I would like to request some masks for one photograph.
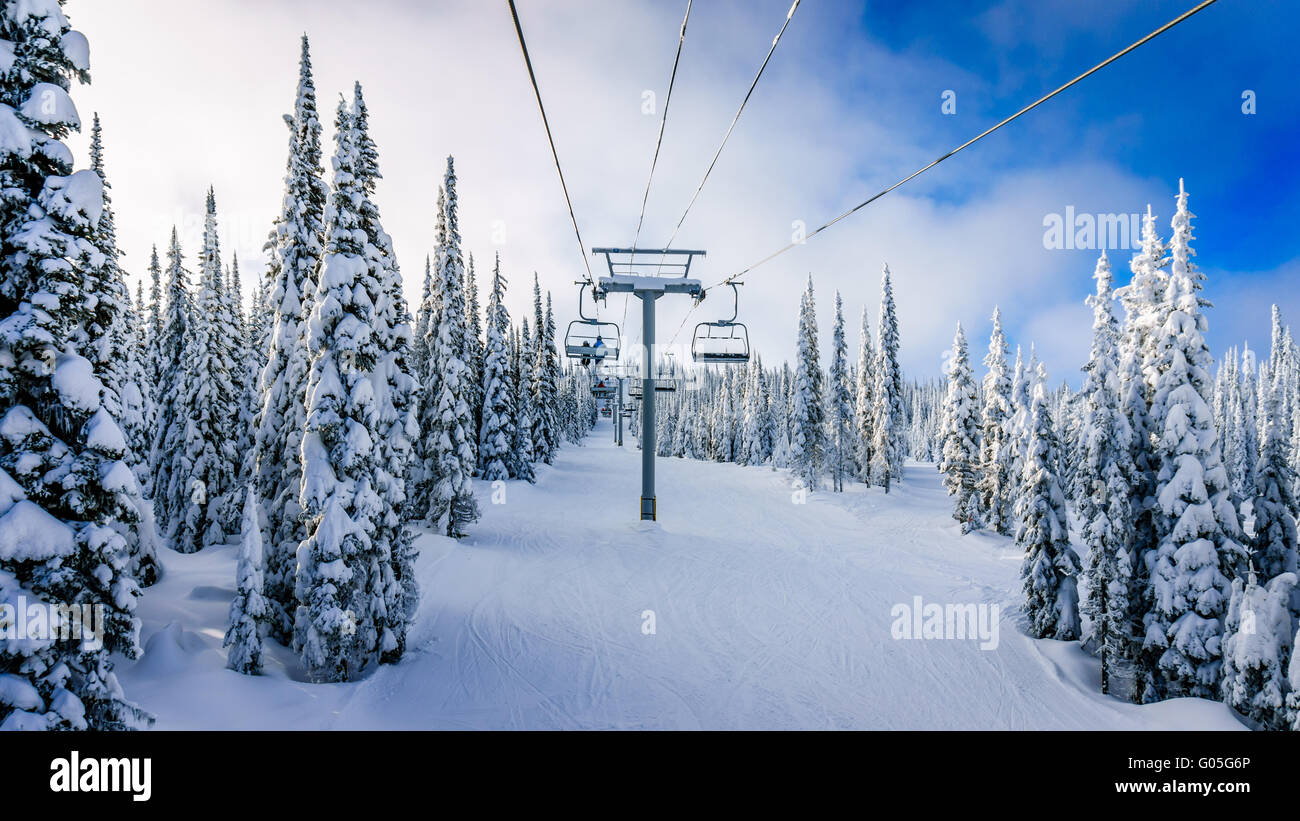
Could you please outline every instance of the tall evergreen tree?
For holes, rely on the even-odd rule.
[[[208,189],[204,236],[200,265],[200,279],[185,337],[177,412],[166,435],[165,448],[171,461],[168,484],[158,492],[169,511],[169,533],[178,552],[193,552],[210,545],[224,543],[228,520],[227,504],[238,474],[236,443],[230,436],[237,397],[232,378],[234,364],[230,346],[235,334],[225,304],[213,190]]]
[[[899,338],[897,320],[889,269],[885,264],[882,275],[882,290],[878,325],[879,345],[875,363],[874,407],[872,461],[872,482],[889,492],[891,480],[902,480],[904,417],[902,403],[902,376],[898,361]]]
[[[511,384],[511,369],[508,339],[510,328],[509,314],[504,304],[506,280],[501,271],[500,258],[498,253],[494,263],[491,291],[487,307],[486,344],[484,354],[483,387],[483,417],[480,429],[478,454],[480,475],[487,481],[509,479],[514,435],[515,399]]]
[[[822,374],[819,358],[813,284],[810,274],[806,289],[801,297],[797,344],[797,367],[794,380],[791,425],[790,463],[796,481],[809,491],[817,490],[826,464],[826,450],[823,401]]]
[[[467,389],[467,402],[470,406],[476,459],[475,472],[477,472],[477,434],[482,426],[484,377],[484,346],[478,287],[473,254],[468,255],[464,284],[466,307],[466,330],[465,337],[466,349],[464,357],[467,367],[468,384]]]
[[[1012,457],[1009,438],[1009,423],[1012,415],[1011,398],[1011,377],[1007,370],[1008,347],[1001,323],[1000,311],[995,307],[989,347],[984,363],[988,370],[983,385],[982,434],[980,445],[980,478],[977,484],[982,522],[999,534],[1010,535],[1013,531],[1013,487],[1009,474]]]
[[[1088,618],[1086,641],[1101,657],[1101,692],[1132,696],[1132,666],[1141,646],[1140,601],[1135,576],[1131,491],[1137,478],[1132,458],[1132,429],[1121,405],[1119,363],[1120,328],[1114,313],[1111,266],[1103,250],[1094,273],[1098,289],[1088,300],[1094,315],[1092,347],[1082,392],[1081,458],[1079,468],[1079,515],[1086,552],[1084,570],[1089,594],[1083,611]]]
[[[299,501],[301,486],[301,446],[306,417],[305,391],[309,365],[304,324],[312,309],[311,298],[316,288],[315,275],[322,256],[326,195],[321,156],[321,131],[307,37],[301,37],[300,69],[293,114],[285,117],[290,133],[282,208],[268,239],[270,292],[268,301],[273,317],[266,364],[259,378],[261,397],[255,436],[256,464],[252,477],[266,518],[265,569],[266,594],[272,608],[271,634],[284,644],[289,642],[296,601],[294,597],[296,550],[306,536]]]
[[[174,452],[168,449],[167,437],[185,416],[183,395],[185,339],[192,309],[188,286],[190,274],[183,266],[182,253],[175,227],[173,227],[168,252],[166,305],[165,310],[158,310],[162,326],[156,331],[153,358],[159,367],[156,384],[157,401],[150,461],[154,476],[153,493],[155,514],[160,527],[165,530],[171,528],[173,508],[168,502],[167,489],[170,485]]]
[[[853,401],[848,370],[848,356],[841,296],[837,290],[835,296],[835,321],[833,329],[832,359],[828,376],[828,396],[830,433],[828,439],[830,446],[829,458],[834,492],[843,492],[844,477],[851,473],[855,449],[853,437],[855,419],[852,405]]]
[[[1288,461],[1281,398],[1284,382],[1283,374],[1280,370],[1266,387],[1265,415],[1262,420],[1263,444],[1255,477],[1252,501],[1254,520],[1251,561],[1266,582],[1285,572],[1297,572],[1300,568],[1300,547],[1297,542],[1297,525],[1292,511],[1297,507],[1293,491],[1296,470]]]
[[[137,581],[133,578],[127,537],[138,522],[138,489],[128,464],[128,443],[112,411],[113,396],[94,366],[101,349],[94,343],[116,318],[101,310],[100,300],[114,301],[106,281],[114,271],[96,242],[104,205],[103,180],[92,170],[75,171],[64,137],[81,122],[68,91],[72,80],[88,81],[86,38],[73,30],[57,3],[10,3],[0,10],[0,40],[6,41],[5,71],[0,76],[0,118],[8,123],[0,149],[0,390],[0,599],[10,608],[39,603],[103,609],[103,642],[85,642],[79,637],[0,641],[0,729],[133,729],[150,723],[150,717],[125,699],[113,670],[112,653],[138,658]]]
[[[351,116],[358,160],[356,174],[363,194],[356,207],[367,239],[365,257],[378,291],[373,298],[372,331],[377,355],[370,377],[375,395],[373,428],[381,435],[375,444],[374,484],[381,508],[372,516],[375,559],[369,569],[381,663],[395,663],[405,654],[408,632],[419,602],[419,589],[413,566],[419,553],[405,524],[413,490],[411,480],[414,444],[418,437],[418,384],[411,361],[412,321],[403,290],[402,277],[390,237],[384,229],[374,195],[380,175],[377,146],[370,135],[368,111],[360,83],[355,83]],[[376,600],[382,597],[382,610]]]
[[[875,355],[868,323],[868,313],[865,305],[861,313],[856,398],[856,438],[858,446],[857,462],[859,470],[859,478],[870,486],[871,478],[872,449],[874,440],[874,417],[875,409],[874,394],[875,372]]]
[[[443,220],[445,239],[440,248],[436,268],[438,277],[434,290],[439,301],[435,312],[430,315],[430,356],[424,383],[425,402],[429,404],[428,425],[421,434],[430,444],[425,470],[431,478],[422,507],[424,519],[434,526],[445,516],[447,536],[466,536],[465,527],[480,516],[473,493],[471,477],[475,459],[470,441],[472,420],[465,396],[468,373],[463,358],[466,308],[462,289],[463,271],[458,224],[458,202],[453,158],[448,157],[444,183],[446,205]]]
[[[1058,442],[1051,420],[1045,386],[1040,384],[1036,389],[1031,410],[1032,428],[1024,475],[1017,504],[1016,543],[1025,553],[1021,574],[1026,600],[1025,611],[1030,623],[1030,634],[1037,638],[1072,640],[1079,638],[1079,623],[1077,581],[1079,570],[1077,558],[1070,547],[1065,502],[1056,471],[1059,463]]]
[[[963,534],[978,526],[978,495],[976,489],[978,474],[978,437],[979,433],[978,402],[964,331],[958,322],[948,374],[948,389],[944,404],[942,430],[943,448],[939,470],[945,474],[943,483],[949,494],[955,497],[953,518],[961,523]]]
[[[512,346],[512,383],[515,399],[515,432],[511,458],[508,463],[512,477],[531,482],[535,481],[535,474],[532,466],[534,450],[532,435],[533,403],[530,388],[530,376],[534,359],[528,324],[525,317],[518,332],[513,333],[514,339]]]
[[[1207,325],[1197,291],[1201,277],[1190,260],[1192,231],[1186,196],[1181,180],[1170,248],[1172,260],[1162,299],[1163,320],[1156,338],[1155,386],[1151,413],[1156,474],[1154,524],[1159,541],[1151,563],[1147,592],[1146,635],[1142,661],[1156,683],[1156,691],[1144,697],[1213,697],[1219,693],[1222,634],[1231,581],[1244,570],[1246,555],[1208,402],[1212,386],[1209,371],[1211,359],[1203,338]]]

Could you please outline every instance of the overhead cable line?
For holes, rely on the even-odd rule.
[[[844,212],[805,236],[802,241],[792,242],[744,269],[709,287],[713,288],[731,282],[827,229],[930,169],[1066,90],[1216,2],[1218,0],[1205,0],[1196,6],[1040,98],[971,139],[946,153],[923,167]]]
[[[529,54],[514,0],[508,0],[508,3],[520,45],[545,129],[556,169],[560,180],[583,261],[586,268],[588,283],[595,285],[584,244],[578,226],[551,130]]]
[[[685,14],[680,28],[678,44],[670,76],[670,80],[662,112],[662,116],[654,152],[633,243],[631,248],[637,248],[647,206],[648,198],[661,148],[676,75],[681,55],[693,0],[688,0]],[[623,315],[623,322],[626,322],[627,305],[631,297],[629,293],[625,297]]]
[[[775,37],[750,86],[732,120],[705,173],[664,248],[670,248],[716,164],[757,84],[801,1],[794,0],[780,29]]]
[[[747,267],[704,289],[704,295],[712,289],[732,282],[848,217],[954,155],[1085,79],[1213,4],[1218,0],[1204,1],[1114,54],[971,139],[948,152],[923,167],[844,212],[805,236],[801,242],[792,242]],[[699,303],[698,300],[687,313],[671,340],[676,338]]]

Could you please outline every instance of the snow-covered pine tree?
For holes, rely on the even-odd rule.
[[[848,371],[848,356],[841,294],[837,290],[835,294],[835,319],[833,329],[832,359],[828,376],[827,396],[829,411],[828,457],[834,492],[842,492],[845,477],[851,475],[855,449],[853,401]]]
[[[360,83],[355,83],[351,115],[358,159],[356,173],[363,193],[357,208],[367,241],[365,258],[379,290],[374,299],[372,331],[377,357],[370,377],[374,388],[375,429],[379,434],[374,457],[374,485],[381,507],[374,517],[373,554],[378,560],[371,563],[371,589],[384,598],[382,611],[375,605],[381,663],[396,663],[405,653],[407,634],[419,603],[419,588],[413,570],[418,551],[405,524],[412,491],[410,477],[418,426],[418,383],[411,368],[412,321],[403,290],[402,278],[390,237],[383,228],[374,193],[379,178],[378,150],[369,132],[369,117]]]
[[[380,652],[380,632],[385,629],[387,597],[382,581],[391,573],[390,557],[374,537],[384,507],[377,491],[376,444],[384,433],[377,429],[376,392],[372,377],[381,355],[374,331],[376,302],[382,290],[367,252],[368,240],[358,205],[365,196],[355,126],[349,106],[340,98],[336,120],[333,184],[326,212],[326,245],[308,326],[308,348],[312,359],[307,389],[307,423],[302,446],[303,472],[301,503],[309,534],[298,550],[294,644],[310,677],[319,681],[344,681],[356,677]]]
[[[874,412],[875,354],[869,329],[867,308],[864,306],[861,314],[856,393],[856,439],[858,446],[857,463],[860,479],[870,486],[871,478],[872,446],[874,439]]]
[[[1024,475],[1017,504],[1016,544],[1025,552],[1021,573],[1026,600],[1025,609],[1032,637],[1068,640],[1078,639],[1080,630],[1077,592],[1078,560],[1070,546],[1065,501],[1056,471],[1059,463],[1058,442],[1048,407],[1049,399],[1044,385],[1038,384],[1031,408],[1032,427]]]
[[[561,444],[560,432],[562,428],[560,420],[559,401],[559,385],[561,373],[556,344],[556,326],[553,313],[551,292],[547,290],[545,312],[543,342],[544,347],[539,358],[542,364],[543,383],[543,394],[549,409],[551,438],[546,463],[551,464]]]
[[[531,435],[533,414],[531,393],[529,389],[529,378],[533,356],[527,319],[523,318],[520,329],[513,330],[511,381],[515,402],[514,436],[510,458],[507,464],[512,477],[533,483],[535,479],[532,456],[534,451]]]
[[[903,473],[903,440],[905,419],[902,404],[903,381],[898,361],[899,335],[889,267],[885,264],[882,274],[882,287],[878,326],[878,351],[874,363],[875,369],[872,460],[871,465],[872,483],[882,487],[887,494],[892,480],[901,481]]]
[[[1265,394],[1265,414],[1262,419],[1263,443],[1256,472],[1252,497],[1252,507],[1254,519],[1251,562],[1266,582],[1283,573],[1300,571],[1300,547],[1297,543],[1297,526],[1292,512],[1297,505],[1293,492],[1296,471],[1288,461],[1281,397],[1284,387],[1284,374],[1280,370],[1269,385],[1263,386]]]
[[[1287,730],[1286,698],[1288,687],[1286,673],[1293,654],[1293,619],[1289,604],[1297,581],[1295,573],[1280,574],[1264,585],[1259,585],[1253,568],[1244,579],[1234,578],[1227,611],[1222,648],[1223,663],[1221,693],[1224,702],[1262,730]]]
[[[1235,370],[1230,398],[1231,412],[1224,457],[1228,467],[1234,491],[1238,498],[1244,498],[1250,495],[1254,487],[1259,435],[1255,417],[1258,399],[1256,395],[1254,354],[1246,343],[1240,356],[1239,365]]]
[[[260,404],[255,435],[256,463],[253,479],[266,520],[265,573],[266,594],[273,612],[269,633],[281,642],[288,645],[293,623],[296,550],[306,536],[299,505],[301,485],[301,444],[305,421],[305,392],[309,366],[304,327],[316,286],[315,277],[323,251],[324,214],[326,195],[321,156],[321,132],[307,36],[301,40],[300,69],[293,114],[285,117],[290,133],[282,208],[267,241],[271,330],[266,364],[259,378]]]
[[[430,320],[429,312],[432,308],[433,302],[431,298],[433,285],[432,260],[426,253],[425,272],[420,301],[416,311],[412,350],[412,363],[415,373],[422,374],[426,372],[428,357],[427,339]],[[439,213],[445,209],[445,203],[440,192],[439,201]]]
[[[1087,619],[1085,641],[1101,658],[1101,692],[1133,697],[1132,665],[1141,645],[1140,602],[1134,599],[1141,594],[1134,583],[1133,504],[1130,494],[1136,478],[1132,457],[1131,429],[1120,402],[1119,348],[1120,328],[1114,313],[1113,277],[1104,250],[1095,268],[1096,292],[1087,299],[1093,310],[1093,341],[1082,390],[1081,456],[1078,473],[1080,518],[1083,543],[1087,550],[1083,564],[1089,592],[1082,611]]]
[[[172,526],[173,508],[167,501],[166,490],[171,482],[172,465],[175,454],[167,449],[167,437],[183,417],[184,344],[192,308],[189,287],[190,274],[183,266],[182,253],[175,227],[173,227],[168,250],[166,309],[156,308],[162,326],[155,329],[152,359],[157,365],[155,423],[150,460],[154,477],[153,490],[154,508],[159,527],[165,531]]]
[[[750,465],[762,465],[769,457],[771,416],[766,404],[766,384],[760,359],[755,354],[748,367],[748,388],[745,401],[743,423],[743,447],[740,460],[741,464]],[[675,447],[675,455],[680,455]]]
[[[127,503],[137,511],[135,522],[115,526],[127,543],[130,556],[130,572],[142,586],[153,585],[162,572],[156,554],[158,539],[151,510],[144,489],[150,477],[148,460],[151,444],[150,411],[146,403],[146,385],[141,358],[143,353],[138,343],[138,319],[119,260],[114,213],[105,171],[102,127],[97,112],[93,117],[90,151],[91,168],[103,181],[103,204],[101,216],[92,233],[92,242],[105,258],[97,274],[88,274],[82,288],[96,295],[90,321],[85,326],[85,349],[91,351],[96,373],[104,387],[103,408],[117,420],[126,437],[127,451],[124,458],[136,479],[137,488],[123,492],[132,498]]]
[[[1132,436],[1132,458],[1135,474],[1131,495],[1133,502],[1133,543],[1135,547],[1135,586],[1143,592],[1140,601],[1134,603],[1135,614],[1145,621],[1150,602],[1146,595],[1150,570],[1154,563],[1157,540],[1154,519],[1155,466],[1153,461],[1151,405],[1154,368],[1157,357],[1155,335],[1160,323],[1160,305],[1164,299],[1169,261],[1166,247],[1157,234],[1155,218],[1149,204],[1143,220],[1141,251],[1130,260],[1130,284],[1116,291],[1126,311],[1120,350],[1121,407],[1127,417]],[[1154,658],[1143,652],[1138,658],[1134,698],[1145,703],[1159,699]],[[1138,631],[1145,644],[1145,627]]]
[[[511,370],[508,337],[510,330],[510,317],[504,304],[506,280],[501,271],[499,252],[495,258],[491,290],[487,307],[486,341],[484,355],[483,386],[483,418],[479,436],[480,475],[487,481],[510,479],[511,452],[514,438],[515,399],[511,384]]]
[[[203,247],[200,260],[200,279],[185,337],[178,409],[165,440],[166,452],[171,461],[168,485],[159,489],[159,495],[169,511],[169,533],[178,552],[194,552],[210,545],[224,543],[228,521],[226,506],[238,472],[239,459],[231,436],[236,397],[232,377],[234,363],[230,347],[233,337],[231,324],[223,305],[224,301],[214,193],[208,189]]]
[[[484,346],[478,287],[473,254],[468,255],[464,284],[466,307],[465,360],[467,367],[467,402],[470,406],[476,462],[474,470],[478,470],[477,435],[481,428],[483,411]]]
[[[822,372],[819,362],[813,281],[810,274],[805,292],[801,296],[797,343],[797,364],[793,388],[793,403],[791,417],[790,465],[796,482],[809,492],[819,489],[826,462],[825,417],[823,406]]]
[[[262,548],[260,512],[254,493],[250,487],[246,494],[241,523],[241,545],[236,574],[236,593],[229,610],[229,625],[223,641],[223,647],[229,647],[226,667],[242,674],[254,675],[260,672],[262,665],[262,636],[271,612],[263,594]]]
[[[1191,261],[1192,215],[1187,208],[1187,196],[1181,182],[1170,245],[1172,262],[1164,288],[1161,323],[1154,345],[1159,354],[1154,367],[1157,377],[1152,398],[1151,423],[1154,436],[1153,462],[1156,470],[1154,525],[1159,540],[1148,579],[1146,626],[1142,665],[1154,678],[1156,690],[1143,698],[1214,697],[1219,693],[1223,623],[1232,579],[1245,570],[1246,554],[1210,410],[1210,356],[1203,339],[1207,326],[1198,292],[1199,275]]]
[[[469,376],[463,358],[466,309],[462,290],[463,270],[460,247],[454,160],[449,155],[444,180],[446,206],[444,215],[446,238],[437,258],[435,292],[440,301],[430,323],[430,354],[424,396],[430,411],[421,435],[430,443],[425,470],[432,479],[422,506],[423,519],[434,526],[445,516],[447,536],[459,538],[466,535],[465,527],[480,516],[473,493],[471,477],[474,464],[470,410],[465,398],[465,385]]]
[[[160,387],[167,364],[164,360],[162,351],[167,307],[164,303],[166,296],[162,289],[162,271],[157,252],[157,246],[153,245],[151,251],[151,256],[148,270],[150,282],[149,302],[146,320],[146,350],[144,358],[145,377],[148,384],[153,405],[150,430],[151,436],[157,427],[159,396]],[[150,473],[152,477],[152,440],[143,455],[150,460]]]
[[[1012,456],[1008,433],[1008,423],[1012,416],[1011,399],[1011,377],[1007,370],[1008,345],[1002,329],[1000,311],[995,307],[992,319],[993,325],[988,352],[983,362],[988,369],[983,385],[983,404],[982,411],[978,491],[981,519],[984,525],[1001,535],[1011,535],[1014,529],[1013,512],[1013,486],[1009,474]]]
[[[139,622],[134,613],[140,590],[131,573],[127,533],[136,526],[139,491],[127,459],[127,440],[108,406],[109,392],[95,371],[97,301],[112,296],[104,290],[106,258],[94,243],[104,204],[102,181],[93,170],[74,171],[71,152],[61,140],[81,122],[68,92],[72,80],[89,81],[87,38],[72,29],[58,2],[8,3],[0,11],[0,40],[5,41],[6,69],[0,77],[0,115],[7,137],[0,146],[0,348],[0,599],[11,610],[38,602],[103,609],[103,642],[83,642],[81,638],[9,640],[0,644],[0,729],[80,729],[113,730],[141,728],[153,719],[125,699],[113,670],[112,653],[137,658]]]
[[[945,474],[943,483],[949,494],[955,497],[953,518],[961,523],[964,534],[978,526],[978,496],[976,488],[978,478],[979,438],[978,400],[968,352],[968,347],[962,326],[958,322],[948,373],[948,389],[943,408],[942,434],[943,438],[942,459],[938,469]]]
[[[533,359],[530,367],[529,386],[532,403],[532,422],[533,462],[553,462],[555,424],[548,380],[546,329],[541,292],[538,276],[534,271],[534,318],[532,346]]]

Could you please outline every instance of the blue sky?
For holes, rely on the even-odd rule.
[[[1179,177],[1186,178],[1196,222],[1198,261],[1209,277],[1210,343],[1216,354],[1248,336],[1256,347],[1266,343],[1269,302],[1278,301],[1289,318],[1300,317],[1300,245],[1295,158],[1300,116],[1293,87],[1300,63],[1290,39],[1300,27],[1300,4],[1278,0],[1224,0],[868,208],[747,276],[740,310],[768,363],[793,356],[798,296],[809,273],[816,282],[824,351],[829,341],[834,290],[842,291],[854,348],[859,311],[866,309],[874,334],[882,264],[892,267],[899,310],[903,364],[909,376],[937,377],[958,319],[982,359],[993,305],[1000,305],[1013,343],[1036,343],[1054,378],[1077,378],[1088,349],[1094,250],[1046,250],[1042,219],[1051,213],[1132,213],[1152,205],[1166,239]],[[197,249],[205,189],[215,184],[228,252],[238,251],[247,284],[262,265],[261,246],[279,204],[287,138],[280,117],[292,104],[300,33],[310,34],[329,151],[333,101],[357,79],[364,83],[384,177],[376,194],[414,298],[432,241],[433,205],[445,155],[456,154],[465,242],[483,266],[498,251],[513,287],[508,304],[515,318],[527,310],[532,273],[554,294],[561,324],[576,315],[573,282],[583,270],[505,2],[376,0],[362,17],[344,0],[198,3],[69,0],[66,13],[91,40],[93,85],[72,92],[83,118],[100,111],[126,264],[133,274],[143,271],[150,243],[164,244],[172,223],[180,223],[187,254]],[[1193,0],[1061,0],[846,2],[804,0],[675,245],[709,249],[699,275],[712,283],[788,243],[796,219],[814,227],[953,147],[1195,4]],[[587,246],[631,243],[660,119],[641,110],[646,90],[663,102],[685,1],[517,2]],[[693,10],[641,241],[648,245],[667,240],[790,5],[788,0],[700,0]],[[659,339],[671,339],[690,305],[663,300]],[[688,321],[730,313],[725,299],[709,299]],[[601,315],[623,321],[622,298],[612,296]],[[1110,253],[1120,280],[1127,276],[1128,251]],[[956,92],[956,115],[940,112],[943,91]],[[1256,93],[1257,114],[1240,112],[1245,89]],[[638,311],[628,310],[624,330],[637,338]],[[84,136],[71,142],[84,157]]]

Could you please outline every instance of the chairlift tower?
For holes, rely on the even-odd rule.
[[[642,461],[642,490],[640,502],[640,520],[657,520],[657,505],[655,491],[655,375],[653,350],[655,345],[655,302],[667,294],[683,294],[701,300],[705,292],[699,280],[688,277],[694,258],[705,256],[706,252],[701,250],[622,248],[592,248],[592,253],[605,256],[609,275],[600,277],[593,291],[593,297],[602,298],[609,293],[629,293],[641,300],[643,352],[641,415]],[[639,262],[634,259],[637,255],[660,258],[656,261]],[[640,274],[639,269],[655,268],[656,273]],[[660,275],[666,268],[668,273]]]

